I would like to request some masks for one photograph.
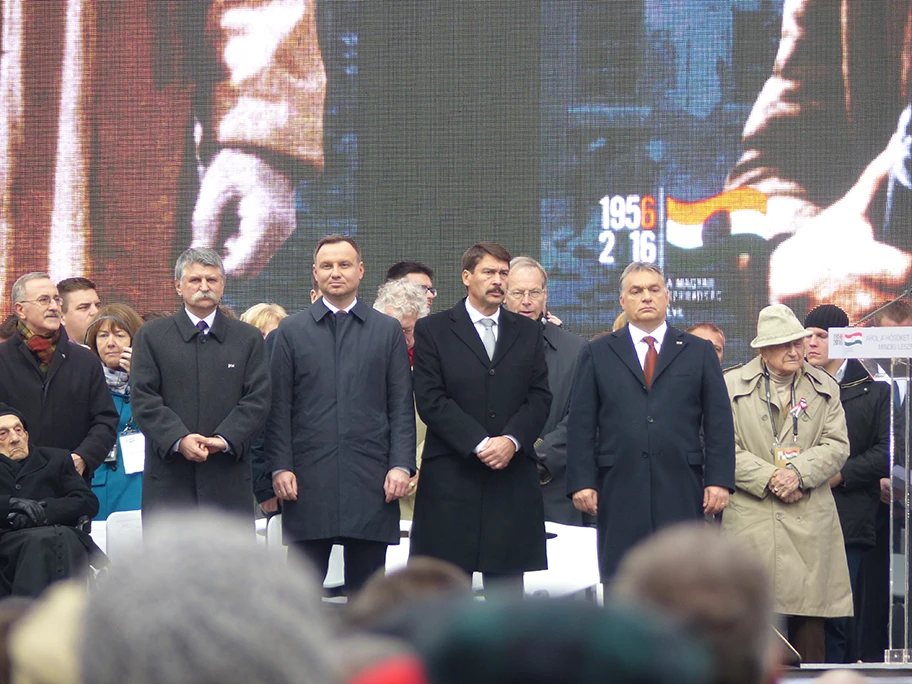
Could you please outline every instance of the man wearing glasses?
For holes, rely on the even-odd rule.
[[[540,263],[529,257],[516,257],[511,261],[505,303],[508,310],[540,322],[543,327],[545,356],[548,369],[548,382],[553,397],[547,421],[534,445],[539,466],[546,520],[565,524],[584,525],[584,514],[575,508],[566,494],[567,435],[566,426],[571,390],[578,360],[587,340],[564,329],[547,317],[547,273]]]
[[[18,409],[29,426],[30,441],[36,446],[64,448],[70,452],[77,471],[88,481],[96,467],[103,462],[115,443],[118,415],[107,387],[101,364],[91,351],[69,341],[65,329],[61,326],[62,300],[54,283],[46,273],[33,272],[22,276],[13,284],[11,300],[18,320],[17,331],[6,343],[0,344],[0,401]]]
[[[421,262],[413,261],[400,261],[389,267],[386,275],[385,282],[389,282],[404,278],[409,280],[424,288],[426,294],[428,305],[428,312],[430,312],[437,294],[437,290],[433,285],[433,280],[434,270]]]

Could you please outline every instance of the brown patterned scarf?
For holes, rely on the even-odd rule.
[[[53,334],[44,336],[35,334],[27,328],[23,321],[18,321],[18,330],[26,345],[38,359],[41,372],[46,374],[52,361],[53,355],[60,337],[60,331],[59,327]]]

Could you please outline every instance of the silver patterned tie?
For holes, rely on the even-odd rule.
[[[493,330],[493,326],[495,325],[495,321],[490,318],[482,318],[480,322],[483,326],[485,328],[482,339],[483,344],[490,360],[493,360],[496,342],[496,339]]]

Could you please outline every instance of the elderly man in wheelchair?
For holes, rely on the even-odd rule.
[[[30,446],[25,418],[16,410],[0,402],[0,597],[12,595],[38,596],[50,583],[88,571],[90,557],[104,557],[87,533],[78,527],[83,521],[91,520],[98,510],[98,500],[75,468],[70,453],[63,449]]]

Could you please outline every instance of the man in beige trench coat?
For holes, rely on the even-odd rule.
[[[787,306],[774,304],[760,311],[757,336],[750,344],[759,354],[751,362],[726,372],[725,378],[732,404],[736,446],[736,489],[723,516],[722,529],[740,540],[764,562],[773,587],[775,612],[788,617],[789,638],[806,663],[824,661],[823,618],[852,616],[853,604],[842,533],[828,480],[841,469],[849,454],[847,431],[838,385],[828,374],[804,362],[804,340],[809,334]]]

